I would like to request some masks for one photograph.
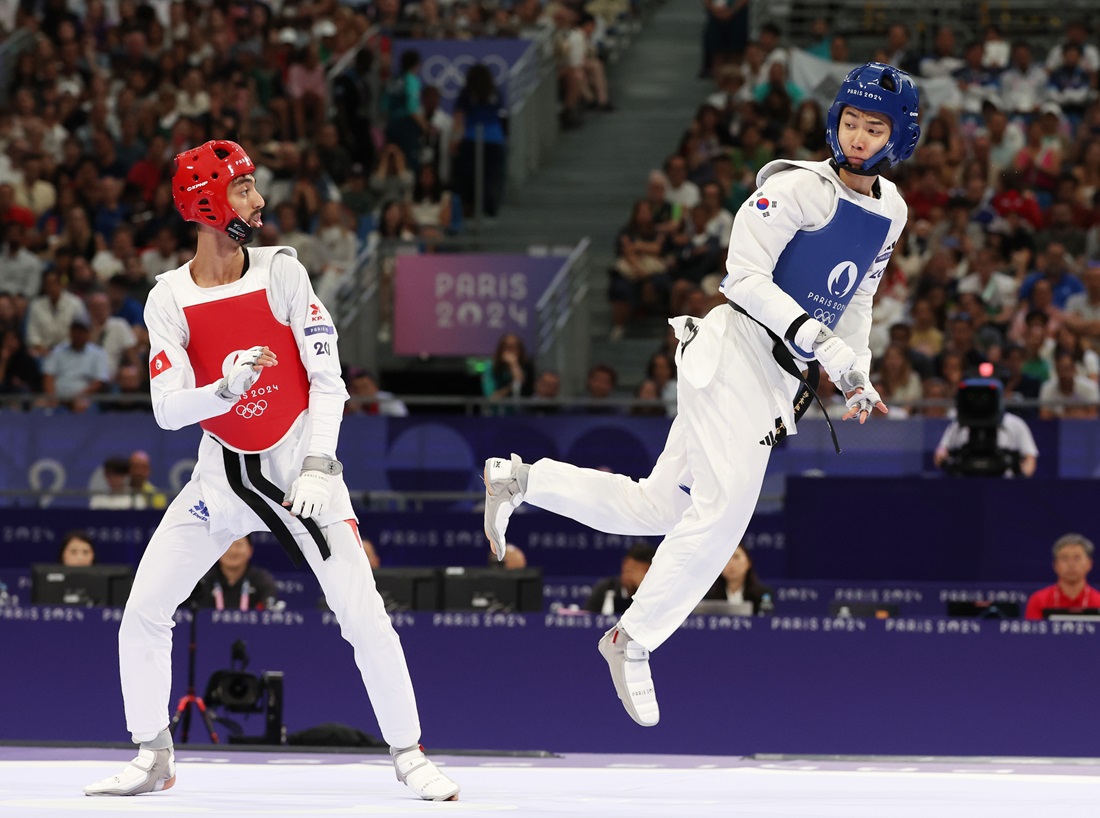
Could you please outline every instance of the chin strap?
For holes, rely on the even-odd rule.
[[[239,217],[234,217],[225,228],[225,231],[228,236],[241,244],[246,244],[250,242],[254,236],[254,229],[246,222]]]

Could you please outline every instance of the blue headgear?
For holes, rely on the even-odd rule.
[[[834,159],[839,166],[856,175],[871,176],[876,175],[910,157],[915,149],[920,133],[918,121],[919,93],[911,77],[906,73],[886,64],[872,62],[853,69],[843,81],[834,102],[827,113],[826,138]],[[891,136],[882,150],[870,157],[859,167],[850,166],[839,145],[838,130],[841,113],[846,106],[883,115],[891,124]]]

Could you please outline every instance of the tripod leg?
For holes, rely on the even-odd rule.
[[[213,718],[201,697],[195,697],[196,705],[204,721],[212,743],[217,744],[219,740],[214,728]]]
[[[181,719],[182,714],[186,708],[187,704],[187,696],[183,696],[179,701],[177,705],[176,711],[173,715],[169,727],[170,734],[174,737],[178,725]]]
[[[193,694],[189,694],[186,698],[187,704],[182,716],[182,730],[181,743],[186,743],[189,739],[189,734],[191,719],[191,711],[195,696]]]

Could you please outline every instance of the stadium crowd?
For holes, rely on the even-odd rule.
[[[155,276],[190,260],[194,228],[175,214],[169,185],[176,153],[211,138],[234,138],[257,164],[256,178],[269,204],[258,244],[295,246],[322,299],[336,299],[358,260],[384,242],[404,244],[411,252],[432,252],[442,237],[459,232],[474,205],[473,142],[476,128],[486,141],[484,213],[494,216],[502,194],[506,129],[500,88],[484,65],[470,70],[452,114],[443,111],[439,89],[422,83],[416,73],[421,55],[412,47],[395,54],[396,43],[419,39],[546,35],[556,46],[564,125],[579,125],[585,110],[610,110],[602,59],[618,28],[635,26],[636,7],[626,0],[590,4],[520,0],[514,4],[381,0],[376,3],[300,2],[119,2],[47,0],[40,4],[8,4],[0,13],[6,82],[0,90],[0,395],[34,395],[33,405],[77,411],[142,406],[126,397],[147,394],[147,338],[141,312]],[[2,404],[9,409],[31,404],[29,399]],[[384,313],[381,338],[392,332]],[[121,400],[91,400],[104,395],[122,395]]]
[[[1029,41],[1007,43],[994,26],[960,49],[951,26],[940,27],[928,54],[913,51],[905,24],[890,25],[882,44],[866,57],[904,67],[921,83],[948,78],[955,90],[936,106],[922,105],[922,138],[913,159],[890,172],[909,204],[910,219],[877,292],[871,341],[875,386],[892,408],[889,419],[906,418],[906,403],[950,400],[959,382],[988,362],[1006,386],[1007,401],[1032,400],[1020,414],[1096,418],[1100,399],[1100,106],[1097,100],[1098,49],[1085,21],[1070,21],[1059,41],[1039,54]],[[791,54],[776,26],[768,24],[738,53],[706,39],[706,70],[716,82],[662,168],[651,172],[616,241],[617,259],[611,275],[612,340],[644,331],[643,315],[703,314],[726,301],[718,292],[734,215],[753,192],[758,169],[773,159],[821,160],[829,157],[824,138],[825,111],[807,88],[796,84],[789,69]],[[831,35],[821,19],[806,52],[842,65],[855,58],[843,36]],[[653,395],[652,368],[640,388]],[[822,398],[840,396],[825,379]],[[673,364],[665,343],[663,357],[662,370]]]

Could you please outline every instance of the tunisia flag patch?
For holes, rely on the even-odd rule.
[[[166,352],[163,350],[150,360],[150,380],[165,371],[171,368],[171,364]]]

